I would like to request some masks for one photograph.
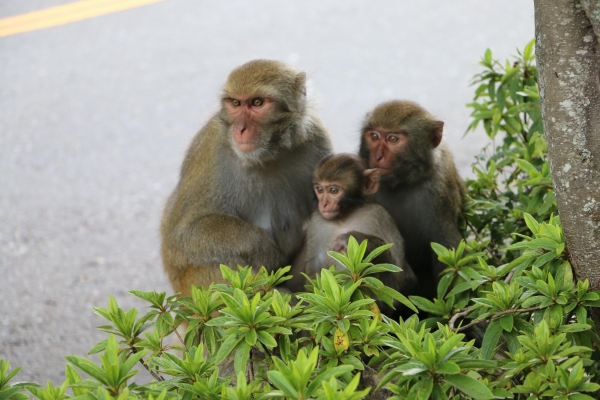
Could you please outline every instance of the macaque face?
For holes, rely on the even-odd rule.
[[[364,139],[370,153],[369,162],[369,167],[379,169],[381,175],[386,175],[393,172],[393,170],[396,158],[400,156],[407,140],[406,134],[402,132],[381,128],[371,129],[366,131]]]
[[[321,181],[314,184],[314,189],[319,201],[318,209],[325,220],[332,220],[336,218],[340,212],[339,203],[345,194],[345,188],[336,182]]]
[[[261,128],[273,108],[273,101],[263,96],[257,96],[237,95],[234,97],[228,97],[224,99],[224,106],[233,121],[232,128],[232,136],[233,142],[237,148],[241,153],[249,153],[263,146],[266,138],[261,135]]]

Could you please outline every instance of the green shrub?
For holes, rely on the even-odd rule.
[[[488,146],[473,166],[477,178],[467,180],[468,193],[463,218],[464,239],[455,250],[432,244],[440,260],[447,265],[440,281],[436,300],[412,296],[408,299],[371,275],[378,272],[399,270],[395,266],[370,263],[389,244],[365,255],[366,242],[359,244],[351,237],[347,254],[329,253],[346,268],[324,270],[308,284],[309,291],[293,297],[276,289],[288,276],[289,267],[269,273],[263,267],[255,274],[250,267],[220,268],[227,283],[193,289],[186,299],[155,292],[130,292],[148,303],[150,311],[140,317],[137,309],[122,310],[111,296],[107,307],[93,309],[110,323],[99,328],[110,336],[93,347],[90,353],[100,353],[100,366],[82,357],[67,356],[66,381],[59,387],[11,382],[19,369],[9,372],[9,363],[0,359],[0,400],[35,398],[46,400],[70,398],[93,399],[254,399],[273,398],[300,399],[357,399],[366,397],[404,399],[543,399],[591,399],[598,394],[598,332],[588,314],[588,307],[600,307],[600,292],[589,291],[589,283],[574,278],[557,211],[547,160],[537,90],[532,41],[513,63],[499,64],[488,49],[481,63],[485,70],[473,80],[477,87],[469,131],[481,124],[495,145]],[[395,322],[381,315],[374,298],[391,305],[396,300],[420,313]],[[139,371],[141,365],[154,378],[151,384],[138,385],[131,380]]]

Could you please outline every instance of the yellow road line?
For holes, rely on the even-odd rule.
[[[19,33],[51,27],[124,10],[162,1],[165,0],[84,0],[12,17],[0,19],[0,37],[3,37]]]

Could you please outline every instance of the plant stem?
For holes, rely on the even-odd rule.
[[[452,316],[453,317],[449,320],[448,325],[451,330],[454,331],[456,330],[454,326],[454,325],[459,317],[463,317],[467,315],[470,311],[470,307],[467,307],[466,309]]]
[[[180,342],[183,346],[187,353],[189,350],[186,345],[185,342],[179,333],[176,327],[174,330],[174,331]]]
[[[480,322],[487,320],[491,320],[496,319],[504,315],[508,314],[526,312],[536,311],[542,309],[542,307],[536,306],[538,307],[533,307],[525,309],[514,309],[506,310],[494,315],[490,318],[488,318],[481,320],[474,321],[466,325],[462,326],[455,331],[459,332],[465,330],[470,327],[475,325]]]
[[[508,284],[510,283],[513,277],[516,270],[516,267],[509,272],[509,273],[505,279],[504,282]]]
[[[139,361],[144,367],[156,380],[160,382],[165,380],[162,376],[158,375],[155,371],[151,370],[148,366],[144,361],[145,360],[141,359]],[[136,348],[132,346],[130,347],[133,353],[137,353],[138,352]]]

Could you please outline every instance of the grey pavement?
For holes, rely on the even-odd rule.
[[[106,335],[94,328],[105,322],[91,311],[92,306],[106,307],[110,294],[126,309],[144,304],[128,293],[130,289],[171,291],[160,262],[158,227],[163,203],[175,184],[186,145],[215,108],[221,85],[232,68],[257,57],[283,60],[309,73],[311,94],[338,151],[357,151],[357,130],[365,112],[381,101],[397,98],[416,100],[445,122],[445,135],[462,175],[469,175],[472,158],[488,141],[481,131],[461,138],[469,122],[468,104],[474,92],[468,81],[480,68],[477,63],[488,46],[503,61],[521,48],[534,36],[533,3],[521,0],[391,1],[226,1],[172,0],[56,27],[0,38],[0,358],[9,359],[12,367],[24,366],[18,380],[63,382],[65,355],[83,355]],[[0,18],[69,2],[57,0],[1,0]]]

